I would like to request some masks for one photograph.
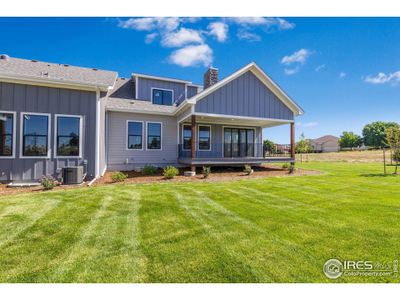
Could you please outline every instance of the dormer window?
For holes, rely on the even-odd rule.
[[[171,106],[173,102],[173,90],[157,89],[153,88],[152,91],[152,102],[153,104],[164,105],[169,105]]]

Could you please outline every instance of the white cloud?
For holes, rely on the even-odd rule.
[[[344,72],[340,72],[339,74],[339,78],[341,78],[341,79],[347,76],[348,75]]]
[[[228,25],[222,22],[213,22],[208,25],[209,33],[210,35],[215,37],[219,42],[224,42],[227,38],[228,29]]]
[[[286,75],[291,75],[295,74],[299,71],[299,67],[295,67],[297,68],[289,69],[285,68],[284,71]]]
[[[158,33],[149,33],[151,34],[147,34],[145,39],[145,43],[148,44],[152,43],[154,40],[158,35]]]
[[[380,84],[391,83],[393,84],[400,83],[400,71],[396,71],[396,72],[388,74],[386,74],[382,72],[379,73],[375,76],[374,77],[370,75],[365,78],[365,82],[373,84]]]
[[[170,55],[169,60],[172,63],[180,66],[185,67],[200,65],[207,66],[211,64],[212,60],[212,50],[206,43],[201,45],[190,45],[182,48],[175,51]]]
[[[262,17],[232,17],[234,18],[230,18],[230,20],[240,25],[245,26],[262,26],[266,28],[266,29],[274,27],[280,30],[285,30],[292,29],[295,27],[295,23],[291,23],[286,20],[282,18]]]
[[[142,18],[131,18],[127,20],[122,21],[121,19],[119,22],[119,26],[123,28],[136,30],[141,31],[161,30],[170,31],[175,30],[179,25],[182,20],[176,17],[146,17]]]
[[[318,72],[326,67],[326,65],[324,64],[322,64],[318,66],[315,68],[316,73],[317,72]]]
[[[282,64],[286,65],[290,65],[293,63],[297,63],[304,64],[308,58],[312,53],[310,50],[306,49],[302,48],[304,49],[301,49],[288,56],[284,56],[281,61]]]
[[[164,34],[161,44],[166,47],[179,47],[192,43],[198,43],[202,44],[204,41],[199,31],[191,29],[183,28],[182,27],[179,31],[173,32],[168,32]]]
[[[316,127],[319,124],[316,122],[310,122],[306,123],[298,122],[297,121],[296,126],[304,128]]]
[[[243,29],[239,29],[237,33],[237,37],[241,40],[246,40],[252,42],[257,42],[261,40],[261,37],[258,35],[254,33],[248,31],[242,28]]]

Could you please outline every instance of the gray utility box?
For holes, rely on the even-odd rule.
[[[63,183],[67,185],[72,184],[79,184],[83,182],[83,166],[72,166],[70,167],[64,167],[63,170]]]

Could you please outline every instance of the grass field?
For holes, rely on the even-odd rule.
[[[342,151],[338,152],[318,153],[300,154],[296,154],[297,161],[304,161],[302,162],[311,161],[338,162],[383,162],[383,154],[382,150],[370,150],[366,151]],[[390,154],[389,150],[386,150],[386,157],[387,163],[390,163]]]
[[[342,277],[336,280],[327,279],[322,271],[323,264],[330,258],[350,260],[368,260],[376,262],[391,262],[400,257],[400,177],[392,176],[381,177],[382,165],[374,163],[313,163],[302,164],[302,167],[324,171],[321,175],[270,178],[218,183],[174,183],[131,185],[116,185],[51,192],[0,197],[0,282],[7,282],[386,282],[400,282],[396,277]]]

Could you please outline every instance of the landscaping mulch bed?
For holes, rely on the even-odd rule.
[[[196,176],[192,177],[183,176],[184,171],[189,170],[189,168],[180,168],[180,175],[179,175],[172,179],[165,179],[162,174],[162,169],[158,169],[156,175],[145,176],[140,172],[133,171],[123,172],[129,176],[124,182],[125,184],[136,183],[172,182],[191,182],[195,181],[200,182],[209,182],[228,181],[281,176],[298,176],[320,174],[321,172],[313,170],[296,169],[295,173],[289,175],[288,170],[277,166],[269,165],[267,166],[253,167],[254,173],[251,175],[246,175],[243,171],[243,167],[212,167],[211,172],[212,172],[206,180],[201,173],[201,168],[198,168]],[[19,194],[34,192],[45,192],[41,186],[27,187],[15,187],[11,188],[4,184],[0,184],[0,196],[6,195]],[[98,179],[92,186],[98,186],[111,184],[115,184],[111,178],[113,172],[106,172],[104,176]],[[63,185],[55,187],[52,191],[87,187],[87,181],[79,185]]]
[[[305,175],[320,174],[320,171],[297,169],[293,174],[289,174],[287,169],[284,169],[280,167],[267,165],[267,166],[253,167],[254,173],[251,175],[246,175],[243,171],[243,167],[232,168],[222,167],[211,167],[211,173],[206,180],[201,173],[201,168],[197,168],[196,176],[191,177],[183,175],[184,171],[190,170],[187,168],[180,169],[180,174],[173,179],[165,179],[162,175],[162,171],[160,168],[155,175],[145,176],[140,172],[133,171],[123,172],[129,176],[123,183],[141,183],[164,182],[168,181],[171,182],[190,182],[197,181],[212,182],[225,181],[249,179],[277,176],[300,176]],[[112,184],[113,182],[111,178],[113,172],[107,172],[104,176],[95,182],[94,185]]]

